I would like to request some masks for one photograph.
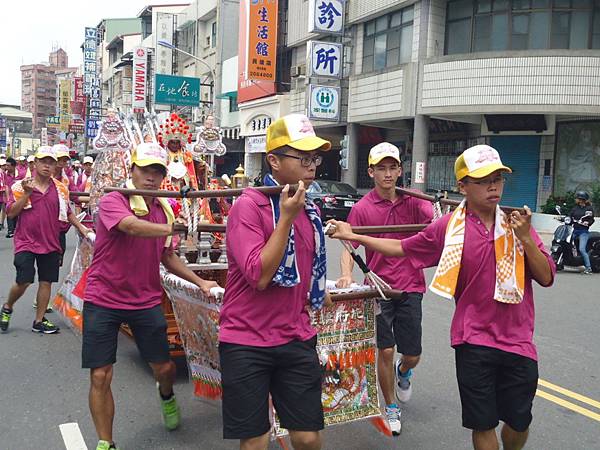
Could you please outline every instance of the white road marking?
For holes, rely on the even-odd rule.
[[[78,425],[75,421],[74,423],[67,423],[59,425],[59,428],[61,432],[66,449],[67,450],[88,450]]]

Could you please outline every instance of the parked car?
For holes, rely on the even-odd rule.
[[[308,194],[320,209],[323,221],[331,219],[342,220],[346,220],[352,207],[362,196],[355,188],[346,183],[331,180],[317,179],[313,183],[309,189]]]

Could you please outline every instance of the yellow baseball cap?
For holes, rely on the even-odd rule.
[[[401,164],[400,153],[399,149],[394,145],[387,142],[383,142],[371,148],[368,159],[368,164],[369,166],[378,164],[381,161],[386,158],[392,158]]]
[[[37,150],[36,154],[34,155],[36,159],[42,159],[46,157],[49,157],[57,161],[58,159],[57,153],[54,147],[46,146],[40,146]]]
[[[300,151],[311,151],[318,150],[327,151],[331,149],[331,143],[315,135],[314,129],[308,117],[302,114],[290,114],[278,119],[267,128],[266,151],[268,153],[286,145]]]
[[[56,153],[57,157],[57,158],[68,157],[70,158],[69,147],[68,147],[64,144],[56,144],[52,146],[52,147]]]
[[[497,151],[489,145],[476,145],[465,150],[457,159],[455,163],[455,174],[457,182],[468,176],[472,178],[483,178],[496,171],[501,170],[512,173],[511,169],[503,164]]]
[[[142,143],[137,146],[132,156],[132,163],[140,167],[145,167],[150,165],[157,164],[167,168],[167,159],[168,161],[167,151],[157,143],[150,142],[148,143]]]

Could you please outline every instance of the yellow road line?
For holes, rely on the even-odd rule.
[[[567,409],[571,410],[594,420],[600,422],[600,414],[591,411],[587,409],[575,404],[548,393],[544,391],[538,390],[537,390],[535,394],[547,400],[557,404]]]
[[[596,408],[600,410],[600,402],[585,396],[561,387],[549,382],[542,379],[538,379],[538,384],[542,386],[564,395],[571,398]]]

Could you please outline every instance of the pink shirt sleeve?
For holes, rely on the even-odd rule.
[[[414,236],[402,240],[402,246],[406,257],[408,258],[415,269],[421,269],[438,265],[444,246],[445,231],[448,220],[442,218],[431,224]]]
[[[128,199],[122,195],[117,193],[105,195],[101,200],[99,206],[99,217],[106,228],[110,231],[117,226],[125,218],[133,215],[133,213],[129,207]]]
[[[552,257],[545,247],[539,235],[536,230],[532,227],[530,230],[530,234],[537,246],[547,259],[550,266],[551,272],[552,278],[551,276],[551,281],[546,287],[551,286],[554,282],[556,271],[556,265]],[[527,267],[528,274],[526,274],[530,277],[532,276]]]
[[[235,251],[228,252],[228,257],[233,259],[239,268],[249,285],[254,289],[256,289],[262,273],[261,252],[269,238],[265,233],[263,227],[261,214],[258,206],[250,198],[240,197],[233,206],[228,217],[227,230],[227,241]]]

